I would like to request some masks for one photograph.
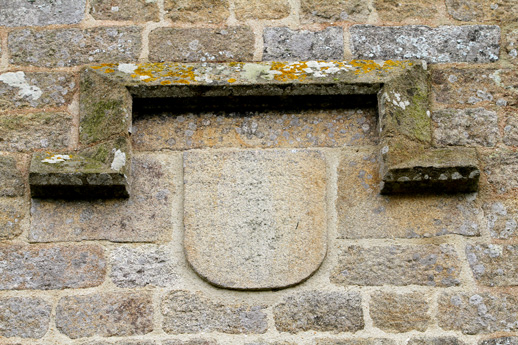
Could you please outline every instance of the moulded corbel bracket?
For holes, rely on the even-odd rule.
[[[131,178],[131,142],[128,137],[131,128],[132,102],[133,97],[154,99],[159,98],[197,98],[193,103],[202,102],[204,97],[277,96],[323,95],[330,96],[372,95],[378,97],[379,115],[381,193],[460,192],[472,192],[478,189],[479,170],[475,149],[459,147],[432,148],[432,127],[429,109],[429,76],[424,61],[387,61],[353,60],[349,61],[307,61],[285,62],[182,64],[178,63],[138,64],[108,64],[86,67],[81,72],[80,99],[79,149],[70,152],[50,152],[34,154],[30,168],[29,181],[32,196],[40,198],[70,197],[93,198],[111,198],[126,197],[130,194]]]

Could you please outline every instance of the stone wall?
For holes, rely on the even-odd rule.
[[[518,344],[518,142],[518,2],[514,0],[126,0],[0,0],[0,344],[137,344],[188,345],[214,344],[483,345]],[[133,124],[133,191],[129,199],[83,201],[31,199],[27,182],[30,157],[36,151],[73,150],[79,143],[79,71],[88,64],[177,61],[192,62],[331,59],[422,59],[429,63],[434,146],[458,145],[477,148],[482,170],[478,194],[386,196],[378,194],[380,181],[377,170],[375,109],[365,108],[295,113],[272,112],[241,117],[217,114],[144,117]],[[231,282],[218,283],[219,275],[243,278],[242,265],[253,265],[262,276],[280,280],[309,268],[298,265],[287,272],[276,268],[290,257],[266,261],[260,255],[272,245],[306,258],[308,265],[323,258],[321,266],[306,281],[289,288],[258,291],[217,288],[206,281],[229,287]],[[258,246],[253,253],[238,253],[246,237],[231,235],[245,224],[252,230],[249,240]],[[317,229],[317,237],[301,241],[282,225],[297,224],[294,231]],[[227,238],[215,238],[201,228],[229,234]],[[208,262],[199,248],[219,258]],[[273,228],[291,236],[281,240]],[[202,279],[192,268],[193,261],[198,272],[208,272]]]

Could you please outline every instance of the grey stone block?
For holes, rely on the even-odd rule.
[[[47,1],[8,0],[0,0],[0,26],[6,26],[10,27],[21,26],[43,26],[55,24],[75,24],[80,22],[84,18],[85,10],[86,0],[69,0]]]
[[[354,57],[362,59],[419,59],[434,63],[457,62],[476,62],[480,63],[493,62],[499,60],[500,38],[500,28],[496,26],[475,25],[461,26],[442,26],[435,28],[424,26],[386,26],[356,25],[350,28],[351,38],[351,48]]]
[[[25,297],[15,297],[11,298],[0,298],[0,337],[42,338],[45,334],[49,327],[51,311],[52,308],[50,304],[39,298]]]

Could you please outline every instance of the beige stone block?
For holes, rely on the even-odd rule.
[[[165,332],[170,334],[219,332],[231,334],[242,334],[265,333],[268,327],[266,314],[263,311],[264,307],[259,305],[252,305],[235,303],[233,304],[224,303],[209,298],[199,292],[181,291],[173,291],[167,294],[162,301],[163,328]]]
[[[417,1],[413,0],[374,0],[374,7],[376,10],[381,21],[396,22],[400,22],[409,19],[415,20],[432,19],[436,18],[438,14],[437,8],[438,2],[435,0],[421,0]]]
[[[203,62],[220,61],[251,61],[253,57],[255,39],[252,30],[247,27],[228,27],[223,29],[199,28],[161,28],[153,30],[149,36],[149,59],[154,62],[172,61],[191,62],[199,61]]]
[[[337,209],[339,238],[413,238],[430,237],[451,234],[458,234],[468,236],[479,236],[483,215],[476,194],[446,195],[387,196],[379,194],[380,179],[378,173],[378,166],[375,149],[362,148],[362,149],[346,149],[342,151],[342,157],[338,170],[338,188]]]
[[[90,12],[93,17],[98,20],[127,20],[135,22],[159,21],[159,10],[157,1],[141,0],[93,0],[90,4],[91,8]]]
[[[470,245],[469,243],[466,247],[466,255],[474,276],[480,284],[488,286],[514,286],[518,285],[518,245],[478,244]]]
[[[97,293],[85,295],[69,296],[61,298],[56,308],[56,327],[62,333],[73,339],[95,336],[109,337],[112,336],[120,336],[143,335],[153,331],[153,307],[151,297],[146,294],[140,294],[121,292],[115,293]]]
[[[244,21],[250,19],[267,20],[280,19],[286,17],[290,14],[290,6],[288,0],[234,0],[236,19]]]
[[[362,0],[301,0],[301,11],[303,22],[332,22],[341,21],[364,22],[366,21],[371,11],[369,7],[368,1]]]
[[[224,23],[230,14],[229,10],[229,4],[227,0],[164,0],[164,8],[166,12],[166,17],[174,22],[201,23],[220,24]]]
[[[184,216],[185,233],[184,244],[187,259],[198,274],[213,284],[227,288],[244,289],[269,289],[290,286],[306,279],[319,267],[326,253],[326,165],[321,152],[305,150],[253,150],[233,151],[192,151],[184,154],[184,181],[185,185]]]
[[[400,286],[409,285],[437,286],[444,287],[455,286],[460,284],[459,278],[461,269],[459,259],[455,250],[451,245],[416,245],[410,246],[402,245],[380,246],[375,247],[347,246],[340,248],[337,265],[331,272],[331,282],[340,285],[396,285]]]
[[[100,285],[104,280],[106,272],[106,263],[102,247],[95,245],[25,245],[3,244],[0,248],[0,290],[37,289],[41,290],[92,287]]]
[[[27,220],[29,217],[29,210],[30,206],[28,201],[26,199],[18,197],[0,197],[0,241],[13,239],[20,235],[27,226]]]
[[[426,299],[426,295],[420,292],[410,293],[397,293],[377,292],[372,295],[369,308],[371,317],[373,321],[373,326],[390,333],[401,333],[415,330],[423,332],[427,329],[430,321],[430,317],[428,313],[429,307]]]

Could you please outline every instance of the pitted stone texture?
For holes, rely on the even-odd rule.
[[[25,191],[24,177],[17,164],[17,160],[15,156],[7,155],[0,155],[0,197],[8,197],[23,196]]]
[[[483,340],[479,342],[479,345],[517,345],[518,343],[518,337],[502,337],[498,338],[495,338]]]
[[[310,31],[304,30],[294,31],[286,27],[266,27],[264,30],[264,44],[263,61],[280,60],[339,60],[343,59],[343,29],[340,27],[330,27],[321,31]]]
[[[198,28],[161,28],[153,30],[149,36],[149,60],[156,62],[171,61],[192,62],[199,61],[203,62],[220,61],[251,61],[253,57],[254,45],[254,35],[251,29],[243,26],[244,27],[229,27],[222,29]]]
[[[518,245],[481,244],[473,245],[466,245],[466,255],[474,276],[478,283],[489,286],[514,286],[518,285]]]
[[[71,103],[76,86],[76,82],[71,74],[65,73],[38,73],[18,71],[14,72],[0,73],[0,112],[5,111],[19,110],[25,108],[46,108],[61,107]]]
[[[283,302],[274,307],[273,311],[274,315],[275,325],[278,331],[283,332],[295,333],[307,331],[318,331],[339,333],[340,332],[355,332],[364,328],[363,313],[361,305],[361,297],[359,293],[353,292],[346,293],[342,292],[308,291],[304,291],[286,297]]]
[[[20,197],[0,197],[0,241],[13,239],[20,235],[28,224],[26,224],[29,217],[28,213],[29,205],[28,201]]]
[[[509,86],[504,84],[504,78],[508,75],[512,75],[516,73],[508,69],[468,68],[448,68],[434,68],[432,71],[432,87],[433,97],[436,102],[444,104],[487,105],[494,105],[501,106],[502,102],[509,104],[514,101],[514,93]]]
[[[296,343],[287,341],[270,341],[262,340],[263,339],[255,341],[249,342],[247,342],[243,345],[297,345]]]
[[[321,339],[317,339],[315,342],[315,345],[396,345],[395,341],[391,339],[377,338],[364,338],[340,339],[325,338]]]
[[[5,244],[0,246],[0,290],[38,289],[43,290],[73,288],[82,288],[98,286],[103,282],[106,271],[106,264],[102,247],[95,245],[25,245]]]
[[[342,158],[338,170],[338,188],[337,209],[339,238],[416,238],[437,236],[449,234],[458,234],[468,236],[474,236],[479,235],[483,219],[483,213],[475,195],[469,194],[450,196],[446,195],[438,196],[429,195],[407,196],[385,196],[379,195],[379,180],[375,149],[343,149]]]
[[[461,331],[465,334],[472,335],[482,333],[505,332],[516,332],[518,328],[516,321],[518,318],[518,299],[515,295],[507,294],[501,294],[465,292],[450,292],[441,294],[438,303],[438,313],[437,317],[439,325],[442,329],[447,330]]]
[[[429,306],[425,296],[422,292],[408,293],[394,293],[378,292],[371,295],[369,310],[370,310],[370,315],[373,321],[373,326],[390,333],[399,333],[408,332],[414,330],[421,331],[425,331],[428,327],[431,318],[428,314]]]
[[[176,272],[176,266],[172,259],[172,254],[162,246],[144,245],[137,247],[118,247],[111,251],[111,279],[118,287],[127,288],[143,287],[148,285],[155,286],[167,286],[173,284],[178,278]]]
[[[80,22],[84,16],[86,0],[71,0],[49,1],[44,1],[8,0],[0,1],[1,12],[0,10],[0,26],[14,27],[17,26],[43,26],[55,24],[75,24]]]
[[[445,336],[441,337],[420,337],[412,338],[408,340],[407,345],[466,345],[466,343],[462,341],[455,337]]]
[[[266,314],[262,311],[264,307],[260,305],[234,304],[228,304],[217,301],[211,300],[206,297],[199,292],[177,291],[172,291],[164,297],[161,308],[163,316],[163,328],[165,332],[172,334],[218,332],[233,334],[238,334],[265,333],[268,327]]]
[[[374,7],[376,10],[381,21],[396,22],[402,22],[409,19],[416,20],[431,19],[436,18],[438,14],[437,7],[437,1],[433,0],[424,0],[419,1],[411,0],[374,0]]]
[[[141,29],[135,26],[129,27],[103,27],[83,29],[76,28],[58,29],[53,29],[38,31],[31,29],[16,30],[9,33],[8,40],[8,45],[10,52],[10,63],[17,65],[26,65],[42,67],[68,67],[94,63],[104,63],[136,61],[139,56],[141,44]]]
[[[461,21],[479,21],[484,18],[483,3],[485,1],[475,0],[446,0],[445,2],[448,13],[455,19]]]
[[[518,190],[518,154],[512,150],[508,149],[499,149],[493,150],[484,150],[479,153],[480,158],[484,165],[484,173],[485,173],[490,186],[498,193],[506,193],[514,190]]]
[[[61,298],[56,309],[56,325],[58,330],[62,333],[73,339],[85,337],[96,336],[108,337],[113,336],[122,336],[141,335],[149,333],[153,330],[153,309],[151,297],[146,295],[142,295],[120,292],[115,293],[106,293],[75,296],[69,296]]]
[[[333,22],[342,21],[365,22],[371,12],[367,1],[361,0],[344,1],[340,0],[302,0],[301,3],[302,21],[307,23],[316,22]]]
[[[0,115],[0,146],[0,150],[5,151],[31,151],[37,149],[48,149],[52,150],[65,148],[69,145],[72,122],[72,117],[67,113],[54,113],[49,113],[11,114]]]
[[[234,9],[237,20],[245,21],[250,19],[267,20],[279,19],[287,17],[290,13],[290,8],[289,1],[285,0],[234,0]]]
[[[193,339],[189,340],[166,340],[162,342],[162,345],[216,345],[218,344],[215,340],[209,339],[211,340],[199,339]]]
[[[80,342],[79,345],[160,345],[155,341],[135,340],[125,340],[114,342],[106,341],[102,340],[104,341],[90,341]]]
[[[502,240],[514,239],[518,237],[518,201],[513,198],[512,199],[508,199],[485,204],[484,209],[490,234],[492,238]]]
[[[498,120],[496,112],[487,110],[483,108],[477,108],[473,109],[458,109],[460,110],[451,109],[436,111],[432,113],[432,118],[437,127],[434,132],[435,141],[438,145],[467,146],[480,146],[493,147],[497,143],[499,135]]]
[[[164,8],[166,12],[166,17],[174,22],[183,22],[194,23],[199,22],[215,24],[223,24],[230,14],[228,8],[229,8],[229,4],[227,0],[164,0]]]
[[[507,57],[512,63],[516,64],[518,61],[518,29],[515,25],[505,29],[504,43],[503,44],[505,47],[505,52],[507,55]]]
[[[135,154],[132,158],[132,188],[129,199],[99,200],[91,201],[49,200],[33,199],[31,211],[32,217],[31,228],[29,232],[29,240],[35,242],[75,241],[86,240],[109,240],[115,242],[145,242],[158,241],[169,237],[172,227],[171,211],[175,200],[178,196],[176,166],[181,164],[178,156],[161,154]]]
[[[175,150],[230,147],[237,148],[280,148],[335,147],[369,145],[375,145],[377,140],[376,125],[376,109],[350,109],[314,110],[308,109],[297,111],[280,111],[270,110],[251,112],[229,112],[227,116],[222,113],[211,112],[203,113],[189,113],[178,115],[165,113],[155,116],[138,116],[134,119],[132,127],[132,141],[134,150],[149,151],[166,149]]]
[[[445,244],[441,245],[425,245],[403,246],[397,245],[373,247],[347,246],[340,249],[338,259],[338,263],[331,274],[331,282],[340,285],[417,285],[447,287],[459,285],[460,264],[457,254],[452,246]]]
[[[518,120],[515,116],[514,111],[512,111],[506,119],[506,121],[504,127],[504,134],[503,141],[506,145],[511,146],[518,146]]]
[[[185,228],[184,243],[187,259],[199,275],[218,286],[241,289],[268,289],[290,286],[308,278],[320,265],[326,253],[326,211],[325,206],[326,164],[320,151],[298,150],[247,150],[243,151],[197,151],[184,153],[184,188],[185,192],[184,209],[184,220]]]
[[[11,298],[0,298],[0,336],[8,338],[12,337],[31,338],[42,338],[49,328],[50,318],[52,308],[50,304],[39,298],[22,297],[22,298],[15,297]]]
[[[141,0],[93,0],[90,4],[91,8],[90,12],[93,17],[98,20],[129,20],[138,22],[159,21],[159,11],[157,1]]]
[[[399,60],[410,59],[419,59],[434,63],[455,62],[477,62],[481,63],[498,61],[499,55],[500,28],[496,26],[473,25],[469,26],[442,26],[435,28],[424,26],[381,26],[357,25],[350,28],[352,53],[354,57],[362,59],[379,59],[386,60],[395,59]]]

